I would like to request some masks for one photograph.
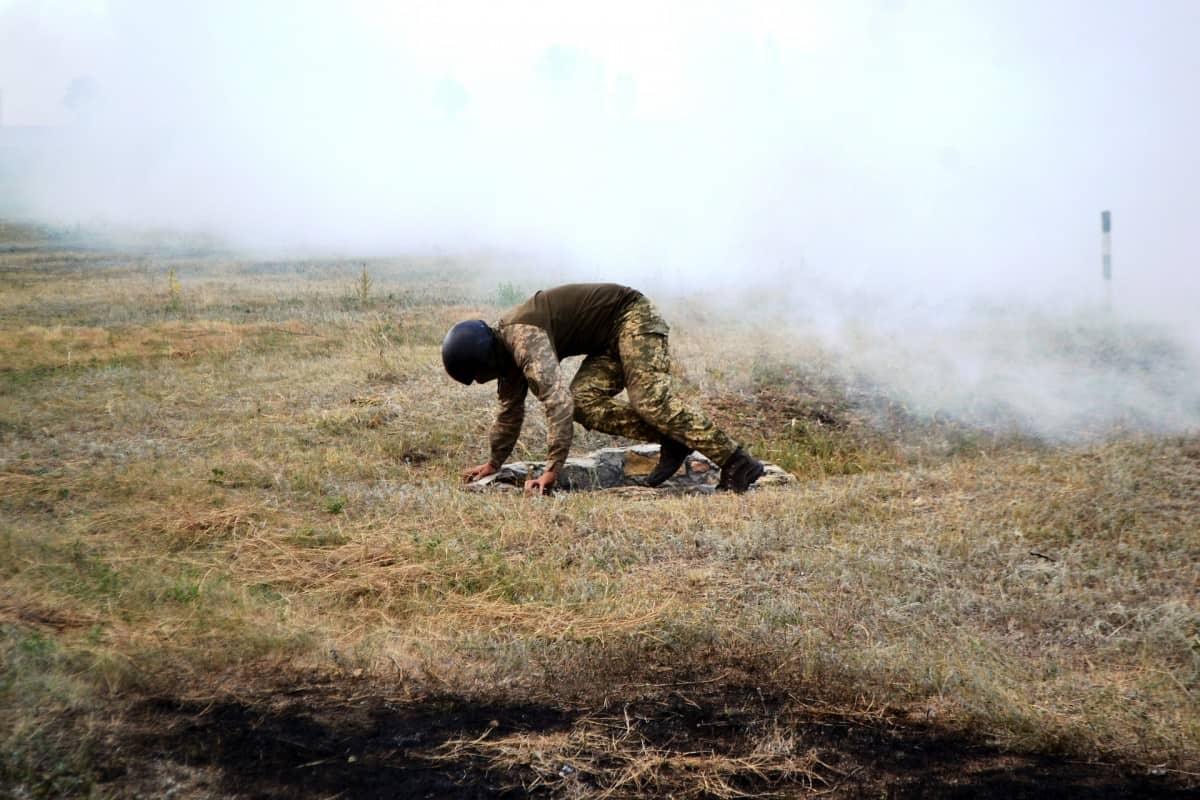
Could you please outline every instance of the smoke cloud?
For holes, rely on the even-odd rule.
[[[1200,5],[1184,0],[1135,5],[1114,0],[984,3],[942,1],[568,4],[548,2],[208,2],[0,0],[1,137],[23,126],[48,126],[36,150],[18,150],[22,168],[7,170],[2,211],[45,221],[171,227],[220,233],[243,245],[361,253],[495,249],[529,254],[557,278],[608,278],[681,295],[691,288],[778,287],[777,300],[840,346],[846,325],[865,326],[877,339],[982,376],[997,373],[997,348],[977,343],[979,306],[1030,309],[1013,317],[1076,319],[1105,303],[1099,263],[1099,215],[1103,208],[1114,214],[1112,305],[1126,325],[1154,322],[1188,359],[1200,340],[1200,285],[1194,221],[1200,213],[1200,108],[1193,96],[1200,65]],[[1089,397],[1089,380],[1025,355],[1009,359],[1032,366],[1027,385],[1066,387],[1055,400],[1075,409]],[[1200,421],[1195,379],[1173,366],[1168,402],[1176,428]],[[1134,377],[1156,403],[1129,403],[1144,410],[1165,399],[1161,385]]]

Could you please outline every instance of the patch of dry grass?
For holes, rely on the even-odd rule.
[[[784,782],[793,787],[825,786],[837,771],[821,761],[815,749],[803,749],[786,730],[776,730],[758,740],[755,747],[746,753],[720,753],[709,751],[685,751],[660,745],[644,736],[627,716],[586,719],[559,733],[518,733],[501,736],[484,735],[471,740],[455,740],[447,743],[437,757],[457,761],[465,757],[481,758],[510,774],[531,774],[521,788],[530,793],[548,785],[561,796],[598,798],[660,796],[666,794],[683,798],[732,798],[748,796],[737,784],[750,780],[767,784]]]
[[[713,410],[734,435],[805,478],[794,488],[730,496],[643,499],[594,494],[531,500],[458,491],[456,470],[484,459],[492,389],[451,385],[437,357],[441,332],[460,317],[494,315],[489,295],[424,263],[397,263],[375,275],[369,299],[353,297],[354,271],[341,264],[180,261],[182,312],[165,312],[165,270],[128,264],[120,255],[47,250],[0,256],[0,716],[6,721],[0,773],[32,787],[56,750],[30,745],[57,712],[100,713],[118,692],[151,691],[188,697],[236,690],[240,674],[337,669],[406,688],[599,708],[639,681],[714,680],[730,674],[776,695],[802,689],[831,699],[864,698],[1014,748],[1057,749],[1184,772],[1200,772],[1200,528],[1200,446],[1195,438],[1137,439],[1057,449],[915,417],[845,383],[795,331],[756,340],[752,355],[735,345],[746,333],[725,319],[676,332],[676,367],[686,397]],[[579,797],[686,789],[696,796],[735,796],[744,776],[818,787],[833,774],[782,728],[726,753],[680,751],[650,740],[612,715],[595,714],[562,733],[532,732],[460,741],[451,746],[542,781],[569,765],[594,777]],[[544,450],[544,422],[535,410],[515,456],[536,457]],[[91,781],[83,755],[64,773]],[[605,444],[608,437],[580,433],[580,449]]]
[[[87,327],[57,325],[52,327],[30,326],[18,330],[4,331],[0,341],[0,357],[7,373],[93,367],[165,358],[189,359],[204,355],[222,356],[242,347],[264,346],[261,340],[291,336],[319,336],[295,321],[274,325],[258,323],[245,324],[169,321],[147,326]]]

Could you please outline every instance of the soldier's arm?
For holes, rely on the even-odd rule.
[[[558,358],[548,334],[534,325],[505,325],[502,336],[529,387],[545,408],[548,426],[548,442],[547,471],[559,473],[568,455],[573,436],[573,398],[560,370]]]
[[[526,397],[528,389],[527,381],[521,372],[514,372],[509,374],[501,375],[498,380],[498,395],[499,407],[490,432],[490,457],[489,464],[498,470],[511,453],[518,439],[523,423]]]

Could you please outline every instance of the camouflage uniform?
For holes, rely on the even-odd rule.
[[[568,389],[559,368],[559,356],[548,332],[537,325],[500,322],[492,328],[513,359],[513,368],[499,375],[498,393],[500,406],[490,437],[492,466],[501,466],[515,444],[523,423],[525,395],[530,388],[545,407],[548,423],[548,470],[559,471],[566,458],[573,434],[572,419],[590,429],[637,440],[659,442],[667,435],[706,455],[718,464],[724,464],[736,451],[738,445],[701,412],[688,407],[672,396],[670,382],[669,328],[648,298],[637,294],[615,321],[603,352],[589,352]],[[614,398],[623,389],[628,391],[629,403]]]

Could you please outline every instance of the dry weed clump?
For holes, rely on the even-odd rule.
[[[567,731],[555,733],[517,733],[493,737],[487,731],[476,739],[447,741],[436,758],[459,761],[466,757],[484,760],[490,767],[505,774],[527,776],[520,787],[525,793],[548,789],[561,796],[585,798],[612,798],[658,796],[689,798],[728,798],[768,796],[770,792],[747,790],[746,786],[786,785],[805,789],[827,785],[837,770],[822,762],[813,748],[799,753],[796,741],[786,733],[776,732],[759,740],[748,752],[738,754],[707,751],[686,751],[662,746],[644,735],[628,714],[618,717],[590,718],[577,722]]]

